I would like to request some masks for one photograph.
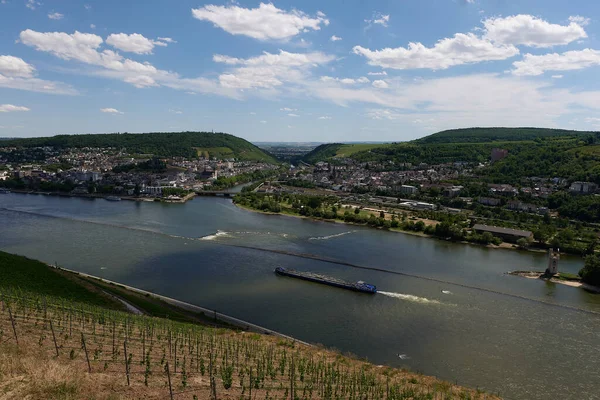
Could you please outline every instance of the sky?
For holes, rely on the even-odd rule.
[[[600,2],[587,0],[337,0],[272,1],[104,0],[100,1],[0,0],[0,137],[25,137],[64,134],[126,132],[199,131],[227,132],[251,141],[339,142],[348,141],[406,141],[446,129],[480,126],[529,126],[587,130],[600,130]]]

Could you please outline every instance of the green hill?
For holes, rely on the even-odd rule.
[[[134,134],[130,133],[102,134],[62,135],[57,136],[7,140],[2,142],[3,146],[35,147],[44,146],[50,146],[58,148],[72,147],[77,148],[90,147],[126,149],[129,153],[150,154],[161,157],[172,157],[177,156],[190,158],[200,156],[206,156],[222,158],[233,157],[240,160],[253,161],[277,162],[274,157],[256,146],[245,140],[229,134],[204,132],[159,132]]]
[[[526,141],[541,138],[547,138],[573,136],[588,134],[591,132],[558,129],[536,128],[530,128],[526,127],[520,128],[502,128],[498,127],[492,128],[476,128],[471,128],[447,130],[436,133],[414,141],[423,144],[446,143],[472,143]]]

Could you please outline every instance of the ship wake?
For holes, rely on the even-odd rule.
[[[442,304],[440,301],[434,300],[422,297],[406,294],[390,292],[379,291],[376,293],[382,294],[386,296],[412,302],[424,304]]]
[[[357,231],[346,231],[348,232],[337,233],[339,234],[334,234],[326,236],[315,237],[311,237],[307,240],[327,240],[343,236],[356,232]]]

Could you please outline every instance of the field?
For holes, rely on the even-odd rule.
[[[12,270],[19,278],[1,281],[0,291],[0,398],[7,399],[117,399],[133,398],[156,399],[333,399],[379,400],[388,399],[434,400],[451,399],[494,399],[498,398],[476,390],[461,388],[450,383],[406,371],[376,365],[315,346],[307,345],[283,338],[145,316],[138,316],[99,306],[104,300],[77,291],[68,280],[43,264],[0,252],[3,271]],[[81,302],[66,299],[49,293],[60,285],[67,285],[72,298],[81,297]],[[40,276],[50,280],[49,291],[42,285],[23,279],[27,277],[36,281]],[[29,275],[19,272],[23,266]],[[13,287],[16,282],[26,288]]]

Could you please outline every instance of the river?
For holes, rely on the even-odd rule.
[[[546,255],[459,244],[367,228],[256,213],[235,207],[229,199],[202,197],[183,204],[169,204],[13,194],[0,194],[0,249],[113,280],[212,309],[308,341],[363,356],[375,363],[407,368],[462,384],[491,391],[510,399],[600,399],[600,297],[576,288],[505,275],[508,270],[545,269]],[[378,286],[378,295],[361,294],[274,275],[277,265],[318,272],[349,280],[363,280]],[[559,269],[576,273],[583,264],[579,257],[562,257]],[[306,258],[303,254],[341,261],[335,263]],[[356,268],[350,265],[383,269],[379,271]]]

